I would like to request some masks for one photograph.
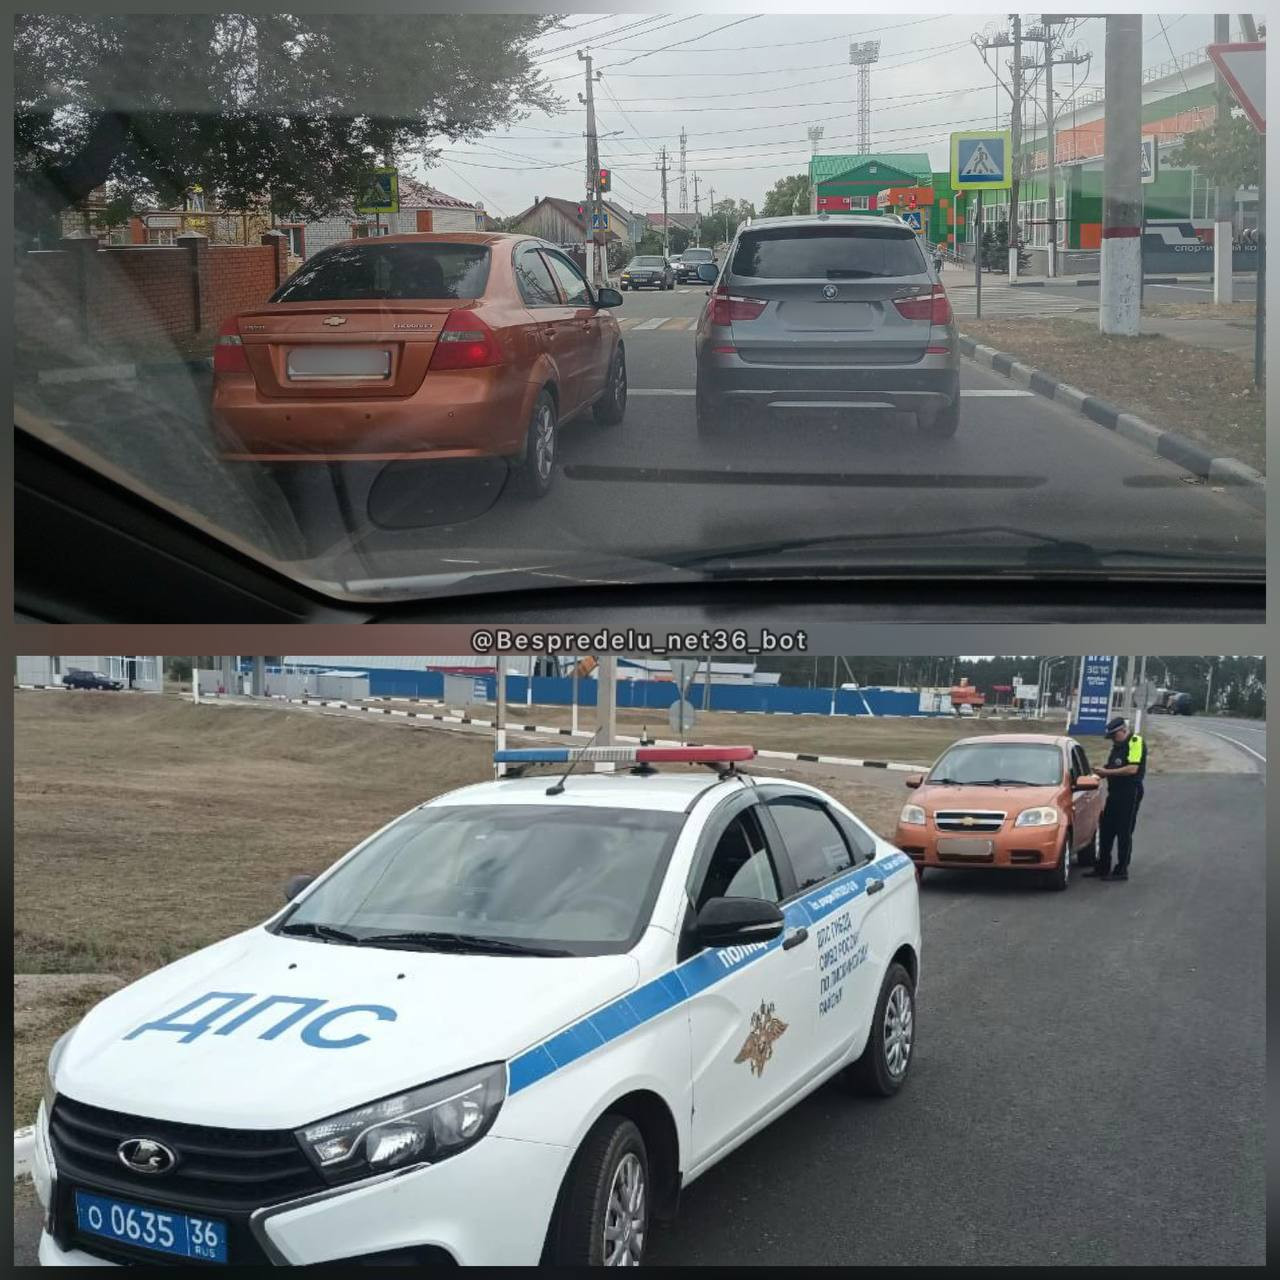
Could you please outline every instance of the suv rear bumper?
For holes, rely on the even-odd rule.
[[[904,411],[935,410],[947,406],[959,397],[959,372],[953,360],[946,356],[928,356],[916,364],[860,367],[750,365],[733,355],[714,355],[699,361],[699,388],[704,396],[771,408],[836,407],[885,408]]]

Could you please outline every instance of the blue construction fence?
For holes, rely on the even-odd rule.
[[[711,711],[832,715],[832,690],[802,687],[712,684],[709,690]],[[946,714],[921,712],[919,693],[877,688],[836,691],[834,713],[838,715],[911,716]],[[442,698],[445,680],[442,672],[360,668],[369,678],[370,697]],[[506,690],[508,705],[513,714],[521,704],[571,705],[573,698],[573,677],[533,677],[531,698],[528,676],[508,675]],[[622,680],[617,683],[617,707],[665,710],[676,700],[677,690],[671,681]],[[578,680],[578,705],[596,706],[599,683],[590,677]],[[496,675],[473,675],[476,696],[492,702],[496,699]],[[688,699],[697,710],[706,710],[707,686],[697,683],[689,690]]]

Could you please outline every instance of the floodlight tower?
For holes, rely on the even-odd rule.
[[[870,66],[878,60],[880,52],[880,40],[850,43],[850,63],[858,68],[857,154],[868,154],[870,150]]]

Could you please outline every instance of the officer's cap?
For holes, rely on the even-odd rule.
[[[1119,730],[1127,726],[1127,720],[1123,717],[1118,716],[1110,720],[1106,725],[1104,731],[1104,736],[1109,737],[1113,735]]]

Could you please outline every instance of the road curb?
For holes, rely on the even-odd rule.
[[[1046,278],[1024,279],[1008,281],[1006,286],[1011,288],[1044,287],[1048,286],[1055,287],[1100,287],[1100,279],[1093,277],[1057,277],[1052,280]],[[1213,282],[1212,272],[1195,275],[1164,275],[1144,277],[1144,284],[1171,284]],[[1247,280],[1252,273],[1243,273],[1239,278]]]
[[[274,700],[299,705],[309,705],[353,710],[370,714],[422,719],[440,723],[472,725],[483,728],[495,728],[494,721],[465,716],[452,716],[439,713],[400,710],[387,707],[374,707],[337,700],[298,698],[286,698],[275,696]],[[894,761],[885,761],[761,749],[757,751],[758,758],[880,769],[901,772],[927,772],[931,765]],[[507,732],[539,734],[567,737],[591,738],[593,734],[582,730],[575,735],[570,727],[509,723],[504,726]],[[621,743],[676,747],[686,745],[676,740],[645,738],[619,734],[616,740]]]
[[[1170,460],[1195,477],[1229,487],[1246,503],[1259,510],[1265,510],[1266,476],[1236,458],[1216,456],[1177,432],[1159,427],[1104,400],[1056,379],[1045,371],[1025,365],[1014,356],[987,346],[962,333],[959,337],[959,351],[967,358],[1026,386],[1034,393],[1061,404],[1093,422],[1124,437],[1147,452]]]
[[[14,1131],[14,1182],[31,1176],[34,1151],[34,1126],[28,1126]]]

